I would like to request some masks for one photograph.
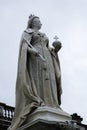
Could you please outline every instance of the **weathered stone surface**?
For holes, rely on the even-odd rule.
[[[41,119],[37,120],[31,123],[28,123],[24,125],[18,129],[16,130],[85,130],[85,128],[83,127],[81,127],[76,124],[72,122],[61,122],[55,121],[57,122],[49,121],[39,120]]]
[[[33,113],[29,115],[24,123],[24,124],[29,122],[30,123],[31,123],[37,120],[51,121],[53,122],[57,121],[55,122],[60,121],[58,122],[63,121],[61,122],[67,121],[71,121],[72,119],[70,115],[62,110],[63,109],[58,109],[57,107],[57,109],[45,106],[46,107],[40,107],[36,109]]]
[[[30,15],[27,28],[23,33],[21,39],[19,52],[18,69],[16,87],[16,106],[14,115],[11,126],[10,126],[8,130],[15,130],[20,127],[23,122],[29,117],[27,116],[32,114],[31,113],[33,114],[33,110],[40,107],[48,106],[52,108],[60,109],[61,99],[62,90],[61,85],[61,75],[60,64],[58,56],[58,52],[61,47],[61,45],[56,41],[57,46],[51,47],[49,45],[49,40],[47,36],[43,33],[39,31],[42,25],[40,20],[39,17],[38,17],[34,15]],[[48,117],[46,113],[46,118],[50,119],[49,111],[48,113]],[[34,118],[37,118],[38,114],[38,112],[36,112],[34,116],[37,116]],[[39,115],[41,118],[40,114],[41,114],[43,118],[43,112],[39,111],[41,112]],[[30,117],[34,119],[33,115]],[[60,115],[58,115],[59,117],[59,119],[61,119]],[[51,112],[51,116],[53,116]],[[56,117],[55,119],[58,117],[54,116]]]
[[[56,129],[56,126],[58,123],[59,122],[71,121],[71,116],[67,113],[60,109],[50,108],[52,107],[48,107],[44,106],[46,107],[40,107],[35,110],[32,114],[30,114],[22,125],[18,130],[23,130],[21,129],[25,130],[29,130],[27,129],[32,130],[40,130],[49,129],[53,130],[55,126]]]

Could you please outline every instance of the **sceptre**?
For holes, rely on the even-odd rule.
[[[32,50],[37,51],[25,38],[23,39],[26,41],[30,48],[32,48]],[[40,58],[44,61],[45,61],[45,58],[39,53],[37,53]]]

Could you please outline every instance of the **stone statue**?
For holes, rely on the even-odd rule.
[[[43,106],[41,107],[47,106],[53,108],[60,109],[61,99],[61,95],[62,91],[61,86],[61,77],[60,66],[58,57],[57,53],[61,47],[61,43],[60,45],[57,40],[53,43],[54,48],[50,48],[49,45],[49,41],[47,36],[43,33],[39,31],[42,25],[40,21],[39,17],[38,17],[34,15],[30,15],[29,17],[27,29],[23,32],[22,37],[20,43],[19,55],[18,64],[18,69],[16,87],[16,106],[14,115],[11,126],[7,129],[11,130],[15,130],[24,122],[28,115],[38,108],[38,107]]]

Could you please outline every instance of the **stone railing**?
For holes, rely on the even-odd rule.
[[[12,120],[14,114],[14,110],[15,108],[7,105],[3,103],[0,103],[0,118],[2,118],[8,120]]]

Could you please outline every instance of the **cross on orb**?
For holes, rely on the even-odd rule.
[[[59,39],[57,35],[56,34],[54,38],[56,42],[57,40],[58,42],[58,38]]]

